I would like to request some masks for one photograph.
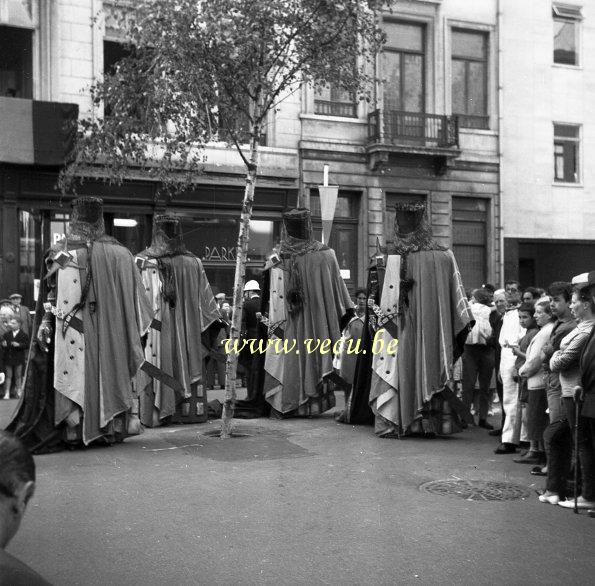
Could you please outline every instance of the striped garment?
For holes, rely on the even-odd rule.
[[[560,344],[560,349],[555,352],[550,359],[549,366],[552,372],[559,372],[562,396],[571,398],[574,394],[574,387],[581,384],[580,358],[584,347],[595,324],[595,320],[586,320],[578,323],[577,327],[564,337]]]

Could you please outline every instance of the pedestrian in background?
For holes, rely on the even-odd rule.
[[[537,464],[545,463],[545,451],[543,443],[543,434],[549,422],[547,414],[547,400],[545,384],[546,375],[541,354],[542,349],[549,339],[554,326],[554,317],[551,310],[549,299],[545,298],[536,302],[535,307],[534,319],[539,329],[538,333],[532,339],[527,349],[525,363],[519,370],[519,376],[527,378],[527,428],[530,444],[529,451],[523,456],[514,459],[516,463]]]
[[[469,410],[473,404],[478,415],[478,426],[492,431],[493,426],[487,422],[489,404],[490,384],[494,368],[494,349],[491,343],[493,329],[490,321],[492,296],[485,288],[474,289],[471,295],[471,311],[475,320],[475,324],[467,337],[462,358],[463,401]],[[475,389],[478,381],[479,388]]]
[[[568,416],[567,410],[574,412],[574,398],[575,388],[581,384],[580,356],[588,340],[595,323],[594,304],[590,297],[588,288],[580,288],[573,293],[571,304],[572,314],[578,321],[577,327],[564,337],[560,343],[560,349],[554,352],[549,363],[551,372],[559,374],[561,393],[562,409],[557,419],[549,424],[544,433],[544,440],[548,462],[547,471],[546,491],[538,497],[541,502],[552,504],[564,501],[567,495],[567,481],[570,475],[571,466],[573,430],[570,423],[572,416]]]
[[[521,296],[519,281],[510,280],[505,283],[505,290],[507,305],[499,338],[501,349],[500,374],[503,385],[503,400],[502,404],[505,414],[505,418],[500,446],[495,450],[495,454],[515,453],[520,442],[521,428],[521,421],[518,415],[518,384],[516,379],[517,375],[515,367],[516,358],[512,351],[512,347],[518,347],[519,340],[525,333],[519,322],[518,312]]]
[[[523,292],[522,297],[522,302],[535,304],[536,301],[541,297],[540,292],[537,288],[531,286],[526,288]]]
[[[22,376],[26,360],[26,355],[29,344],[29,338],[27,334],[21,330],[22,322],[21,318],[17,316],[11,316],[8,321],[9,330],[4,335],[1,342],[4,356],[4,361],[6,378],[4,392],[4,399],[15,398],[19,397],[22,389]],[[12,392],[12,386],[14,382],[14,391]]]
[[[21,321],[21,330],[30,337],[31,321],[30,312],[28,307],[22,305],[22,296],[18,293],[13,293],[9,298],[12,305],[11,309],[12,309],[14,315],[20,317]]]
[[[491,340],[491,344],[494,349],[494,374],[497,402],[494,398],[494,403],[499,402],[501,413],[501,420],[499,429],[489,430],[489,435],[500,438],[505,418],[503,404],[503,387],[500,375],[501,347],[499,343],[499,337],[503,321],[503,317],[506,311],[506,298],[504,289],[498,289],[494,291],[493,300],[494,308],[490,316],[493,333]]]

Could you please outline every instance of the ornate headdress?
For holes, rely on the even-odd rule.
[[[283,228],[282,239],[278,251],[281,257],[290,257],[286,266],[288,273],[286,299],[290,313],[298,313],[302,310],[304,299],[303,287],[298,270],[295,264],[297,257],[305,254],[319,251],[327,248],[320,242],[314,239],[313,234],[310,209],[304,208],[297,208],[283,213]]]
[[[443,250],[445,249],[432,238],[432,230],[427,218],[426,209],[426,204],[418,201],[410,201],[406,202],[400,202],[395,205],[396,214],[394,228],[394,245],[396,254],[406,254],[411,252],[415,252],[431,250]]]
[[[155,215],[153,219],[152,241],[150,247],[146,249],[145,254],[150,257],[175,256],[181,254],[189,254],[183,241],[182,234],[182,229],[180,219],[171,215]]]
[[[85,240],[89,241],[96,240],[105,234],[105,228],[103,216],[103,199],[95,197],[85,196],[73,200],[72,205],[72,213],[67,232],[68,238],[78,240]]]

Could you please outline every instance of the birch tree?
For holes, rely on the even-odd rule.
[[[113,71],[91,89],[96,110],[90,120],[83,121],[74,159],[62,174],[61,188],[68,190],[99,166],[109,181],[120,182],[132,173],[141,173],[159,180],[161,197],[168,199],[195,182],[205,160],[205,145],[214,140],[224,140],[237,150],[246,168],[245,188],[240,217],[234,285],[231,331],[232,348],[240,333],[250,221],[259,166],[259,143],[268,119],[283,100],[306,84],[312,87],[338,86],[360,100],[369,100],[373,87],[373,61],[383,42],[379,16],[387,2],[372,0],[137,0],[126,3],[125,24],[129,51]],[[237,353],[227,354],[225,394],[221,437],[230,437],[236,386]]]

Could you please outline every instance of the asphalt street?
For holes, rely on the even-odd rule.
[[[529,474],[530,466],[512,463],[512,457],[493,454],[497,440],[478,427],[444,439],[377,439],[371,428],[338,424],[329,413],[316,419],[236,421],[236,437],[226,440],[216,437],[220,422],[152,429],[117,446],[37,456],[38,488],[20,531],[8,549],[56,585],[272,584],[589,584],[595,574],[595,518],[539,502],[534,490],[542,487],[542,479]],[[502,482],[527,496],[510,501],[476,500],[427,492],[421,485],[437,480]]]

